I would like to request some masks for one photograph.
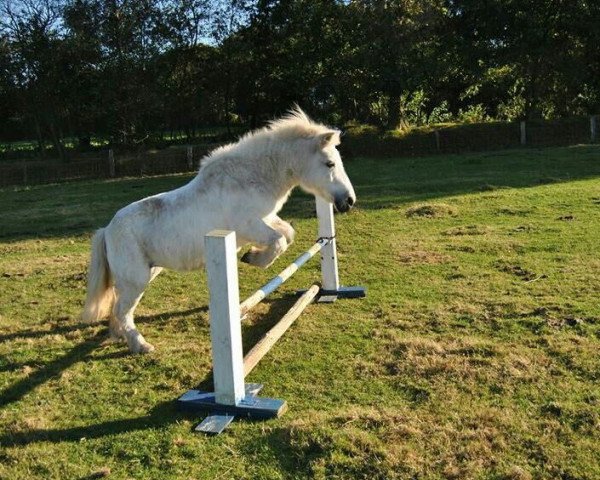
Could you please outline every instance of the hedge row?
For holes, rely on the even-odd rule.
[[[456,153],[497,150],[522,147],[520,122],[487,122],[460,125],[446,124],[416,128],[406,132],[380,132],[375,127],[357,126],[348,127],[343,138],[342,151],[347,156],[416,156],[443,153]],[[590,120],[588,116],[550,121],[526,121],[526,146],[564,146],[590,142]]]

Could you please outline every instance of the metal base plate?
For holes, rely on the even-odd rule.
[[[196,390],[189,390],[177,400],[177,407],[182,410],[196,412],[208,412],[212,413],[203,422],[196,427],[195,431],[211,434],[221,433],[237,416],[258,419],[267,419],[281,416],[287,409],[287,403],[283,400],[257,397],[258,392],[262,389],[263,385],[259,384],[246,384],[246,397],[236,405],[224,405],[216,402],[214,392],[203,392]]]
[[[316,303],[332,303],[338,299],[353,298],[362,298],[366,296],[366,288],[361,286],[354,286],[350,287],[341,287],[337,290],[327,290],[321,289],[317,297]],[[307,289],[297,290],[296,294],[299,295],[303,294]]]

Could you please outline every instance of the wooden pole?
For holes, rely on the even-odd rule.
[[[527,142],[526,127],[526,120],[525,122],[524,120],[520,122],[520,141],[521,145],[525,146]]]
[[[243,360],[244,370],[244,376],[248,375],[258,363],[270,350],[301,314],[305,308],[309,305],[320,291],[319,285],[314,284],[303,294],[274,327],[269,330],[246,355]]]
[[[243,362],[241,326],[239,303],[239,286],[238,281],[236,233],[231,231],[215,230],[205,236],[205,250],[206,266],[210,296],[209,301],[209,311],[213,366],[213,376],[216,402],[225,405],[237,405],[245,396],[244,371]]]
[[[590,125],[591,143],[596,143],[598,139],[598,115],[592,115],[590,118]]]
[[[438,153],[439,151],[440,153],[441,149],[440,134],[438,130],[435,130],[434,133],[436,145],[436,149]]]

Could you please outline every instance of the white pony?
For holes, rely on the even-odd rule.
[[[118,211],[107,227],[98,230],[93,238],[87,295],[82,320],[93,323],[110,314],[109,329],[113,339],[125,338],[131,352],[144,353],[154,350],[135,327],[133,313],[148,283],[164,268],[179,270],[200,269],[204,263],[204,235],[214,229],[232,230],[237,232],[238,249],[249,243],[254,245],[241,260],[266,269],[292,243],[295,233],[291,225],[276,216],[295,186],[299,186],[308,192],[333,203],[338,211],[347,212],[357,199],[336,147],[340,142],[340,132],[311,121],[301,109],[297,108],[262,129],[248,134],[235,143],[219,148],[208,155],[196,177],[189,183],[177,189],[149,197],[131,204]]]

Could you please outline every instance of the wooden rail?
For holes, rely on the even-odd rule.
[[[314,284],[304,293],[286,313],[275,326],[268,331],[244,357],[243,363],[244,365],[244,376],[247,376],[259,362],[271,349],[301,314],[306,307],[311,303],[320,291],[320,285]]]

